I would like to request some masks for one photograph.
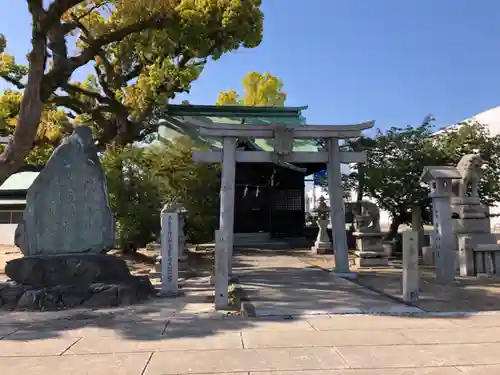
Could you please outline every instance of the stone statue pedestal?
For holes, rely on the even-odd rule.
[[[479,197],[451,197],[451,207],[452,211],[457,217],[452,220],[452,226],[454,234],[485,233],[490,233],[490,221],[487,215],[487,210],[481,203]]]
[[[455,218],[452,219],[453,234],[456,236],[455,241],[455,268],[460,271],[462,276],[474,276],[469,272],[462,271],[467,268],[465,264],[471,261],[465,259],[462,255],[462,258],[458,249],[464,247],[459,244],[458,237],[467,237],[470,244],[473,246],[484,244],[493,244],[497,242],[495,236],[491,234],[490,221],[488,215],[488,208],[482,205],[478,197],[452,197],[451,202],[451,208]]]
[[[358,268],[382,266],[388,266],[388,255],[384,249],[383,242],[384,234],[375,232],[354,232],[353,235],[356,239],[356,242],[355,263]]]
[[[318,226],[319,228],[317,238],[315,242],[314,246],[311,247],[311,251],[315,254],[333,254],[333,248],[332,243],[329,238],[327,231],[328,219],[318,219]]]
[[[355,265],[356,263],[357,268],[388,266],[388,255],[384,248],[384,234],[376,227],[373,228],[364,226],[365,224],[370,222],[370,217],[365,215],[358,215],[354,218],[357,225],[357,231],[352,234],[356,240]]]

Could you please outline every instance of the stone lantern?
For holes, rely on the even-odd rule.
[[[314,245],[311,249],[313,253],[320,254],[333,254],[333,248],[327,232],[327,227],[329,222],[330,212],[330,207],[326,204],[325,199],[322,195],[319,199],[318,207],[313,210],[313,212],[317,213],[317,223],[319,228],[317,238]]]
[[[384,235],[381,231],[380,226],[380,211],[376,204],[368,201],[362,201],[361,204],[362,211],[360,215],[355,215],[355,232],[352,233],[356,240],[355,263],[357,268],[383,266],[388,266],[388,255],[384,250],[383,241]]]

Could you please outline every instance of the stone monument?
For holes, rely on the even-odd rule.
[[[318,234],[314,246],[311,247],[312,252],[316,254],[333,254],[333,250],[332,243],[329,238],[327,231],[327,227],[329,222],[330,212],[330,207],[326,204],[325,199],[322,195],[318,200],[319,202],[318,207],[312,211],[317,213]]]
[[[131,276],[124,260],[104,253],[115,246],[115,225],[108,199],[106,180],[96,151],[93,145],[92,132],[88,126],[80,126],[54,150],[49,160],[28,191],[26,206],[22,221],[16,229],[15,242],[25,256],[9,261],[4,271],[11,280],[0,289],[0,304],[7,308],[40,310],[61,309],[76,307],[90,307],[113,306],[134,303],[155,293],[148,277]]]
[[[482,205],[478,193],[478,186],[482,172],[481,168],[484,162],[480,156],[475,154],[469,154],[462,157],[456,168],[459,174],[460,178],[454,181],[452,189],[453,194],[451,198],[452,224],[453,232],[455,236],[465,235],[471,237],[471,244],[488,243],[492,243],[496,242],[491,234],[490,221],[488,214],[488,208]],[[457,239],[454,243],[457,244]]]
[[[115,227],[113,215],[109,205],[106,181],[96,152],[93,147],[91,128],[80,125],[54,152],[45,167],[35,180],[27,193],[27,202],[22,221],[16,229],[15,242],[25,256],[70,253],[100,253],[104,250],[113,248],[115,244]]]
[[[356,239],[355,263],[358,268],[378,266],[388,266],[388,255],[384,248],[383,241],[384,235],[380,229],[380,211],[375,203],[365,201],[361,202],[362,208],[361,215],[355,215],[354,223],[355,229],[353,235]]]
[[[421,176],[421,181],[430,185],[430,192],[429,197],[432,198],[433,232],[432,236],[434,260],[436,268],[436,277],[440,282],[449,283],[453,281],[455,274],[456,244],[456,239],[452,230],[452,215],[450,205],[450,198],[452,193],[453,181],[460,179],[460,175],[454,167],[425,167]]]

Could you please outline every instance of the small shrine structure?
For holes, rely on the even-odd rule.
[[[322,168],[327,165],[333,245],[335,256],[335,271],[348,276],[349,266],[345,222],[345,214],[341,182],[341,163],[360,163],[365,161],[366,155],[362,152],[341,152],[339,146],[339,140],[360,137],[362,131],[373,127],[374,121],[351,125],[305,125],[299,109],[254,107],[239,107],[239,110],[249,118],[258,114],[262,115],[267,112],[267,121],[253,123],[242,118],[234,122],[234,114],[238,109],[232,106],[225,107],[207,106],[179,106],[169,109],[170,115],[164,120],[169,122],[169,126],[159,130],[160,136],[165,136],[165,130],[177,126],[184,131],[188,130],[191,137],[218,143],[219,147],[193,152],[193,161],[222,164],[222,172],[220,196],[220,218],[218,234],[216,241],[216,259],[215,282],[215,308],[225,308],[228,303],[228,278],[231,271],[237,207],[236,201],[238,165],[253,165],[252,169],[258,174],[262,174],[261,165],[268,166],[273,171],[268,186],[273,194],[272,204],[287,207],[289,203],[297,200],[301,202],[300,217],[296,224],[300,224],[302,232],[304,222],[303,195],[304,176],[315,172],[307,168],[308,163]],[[295,173],[295,184],[303,188],[296,190],[294,196],[276,193],[277,168]],[[301,144],[314,145],[314,151],[296,151],[297,146]],[[222,111],[226,111],[226,118],[231,121],[214,121],[209,117],[220,117]],[[290,119],[290,112],[294,111],[296,121],[288,122],[283,114],[287,112]],[[257,145],[267,144],[270,147],[247,147]],[[192,114],[187,120],[182,111],[187,115]],[[284,215],[291,215],[285,208]],[[196,110],[199,116],[193,116]]]

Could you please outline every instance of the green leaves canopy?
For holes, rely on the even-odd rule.
[[[32,19],[32,48],[29,54],[29,67],[19,67],[11,56],[4,54],[6,42],[4,36],[0,37],[0,76],[24,91],[20,106],[16,129],[13,134],[14,139],[0,157],[0,182],[21,166],[32,147],[42,115],[47,105],[66,109],[75,122],[93,125],[99,143],[103,149],[112,142],[124,145],[146,136],[154,130],[157,119],[165,112],[169,100],[179,93],[189,91],[191,83],[196,80],[209,59],[217,60],[224,53],[243,47],[253,48],[261,42],[263,17],[258,0],[53,0],[46,5],[42,0],[26,0]],[[92,65],[94,74],[84,83],[70,82],[73,72],[87,64]]]
[[[354,172],[348,179],[349,185],[359,189],[361,183],[365,194],[375,200],[381,209],[389,212],[392,216],[391,232],[389,238],[395,234],[400,224],[411,223],[411,211],[413,206],[420,206],[425,221],[430,221],[430,202],[428,198],[429,188],[424,184],[420,183],[420,176],[425,166],[456,165],[462,156],[471,153],[480,153],[487,162],[480,186],[480,193],[483,203],[491,204],[500,200],[500,181],[498,177],[500,173],[500,136],[490,136],[487,127],[474,121],[463,122],[451,129],[435,135],[432,129],[432,117],[427,117],[421,126],[413,127],[397,128],[393,127],[384,132],[378,131],[375,137],[368,142],[363,148],[367,151],[368,158],[367,162],[363,167],[363,178],[359,179],[358,173]]]

